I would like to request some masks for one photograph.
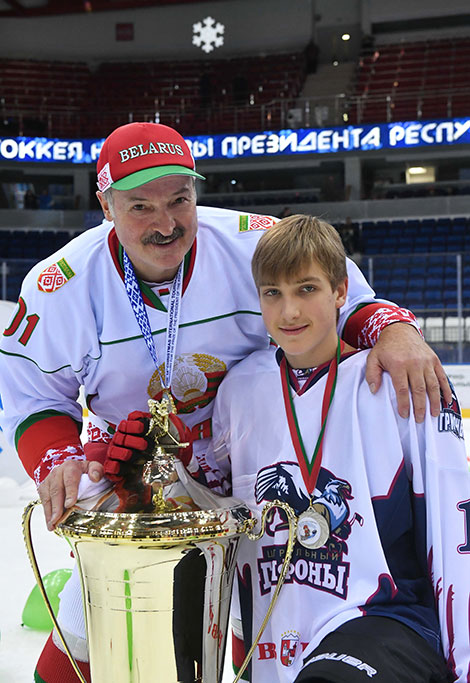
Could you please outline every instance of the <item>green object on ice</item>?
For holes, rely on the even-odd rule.
[[[52,620],[48,612],[38,585],[35,585],[26,601],[22,616],[22,625],[38,631],[51,631],[53,627]],[[48,573],[42,578],[45,590],[51,604],[54,614],[57,615],[60,601],[59,595],[72,572],[72,569],[58,569]]]

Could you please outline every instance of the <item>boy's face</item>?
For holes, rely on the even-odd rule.
[[[347,290],[347,279],[334,290],[320,265],[314,261],[302,270],[293,279],[263,284],[259,288],[260,303],[264,322],[270,335],[283,350],[290,365],[295,368],[304,368],[315,367],[330,360],[336,353],[337,335],[336,327],[337,311],[345,302]]]

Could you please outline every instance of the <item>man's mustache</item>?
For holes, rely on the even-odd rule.
[[[184,228],[177,226],[174,230],[171,235],[163,235],[159,232],[154,232],[150,235],[147,236],[142,239],[142,243],[145,245],[149,244],[158,245],[163,243],[167,243],[184,235]]]

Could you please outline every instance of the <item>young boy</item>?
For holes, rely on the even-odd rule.
[[[304,683],[316,681],[403,683],[470,681],[470,479],[466,461],[460,412],[456,397],[451,405],[443,404],[439,418],[432,418],[428,409],[424,423],[398,417],[396,396],[388,375],[376,395],[371,394],[364,377],[368,351],[358,351],[338,340],[336,319],[347,292],[345,253],[336,230],[319,219],[297,215],[283,219],[263,235],[254,253],[252,268],[266,328],[279,348],[255,352],[232,369],[219,388],[213,420],[213,448],[207,455],[207,465],[220,472],[220,481],[231,480],[231,494],[247,502],[258,518],[267,502],[277,500],[290,504],[298,518],[297,538],[284,587],[247,670],[252,683]],[[235,620],[234,662],[239,668],[264,619],[281,570],[288,534],[285,514],[277,509],[269,516],[264,536],[257,542],[242,540],[237,564],[239,621]]]

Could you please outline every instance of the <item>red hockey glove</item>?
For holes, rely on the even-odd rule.
[[[106,457],[104,463],[104,472],[108,479],[117,482],[121,482],[137,459],[142,458],[143,454],[149,450],[149,442],[145,436],[148,429],[150,418],[150,414],[139,411],[133,411],[128,416],[127,420],[122,420],[119,424],[115,433],[112,438],[107,450]]]
[[[128,419],[120,422],[108,448],[104,465],[105,475],[111,480],[117,482],[122,481],[137,462],[143,457],[148,456],[154,444],[153,436],[146,436],[148,431],[151,417],[149,413],[134,411],[128,415]],[[178,416],[171,414],[169,418],[170,424],[170,435],[164,435],[157,440],[159,444],[181,460],[184,465],[188,464],[192,456],[191,435],[190,431]],[[175,443],[189,443],[186,447],[177,448]]]

